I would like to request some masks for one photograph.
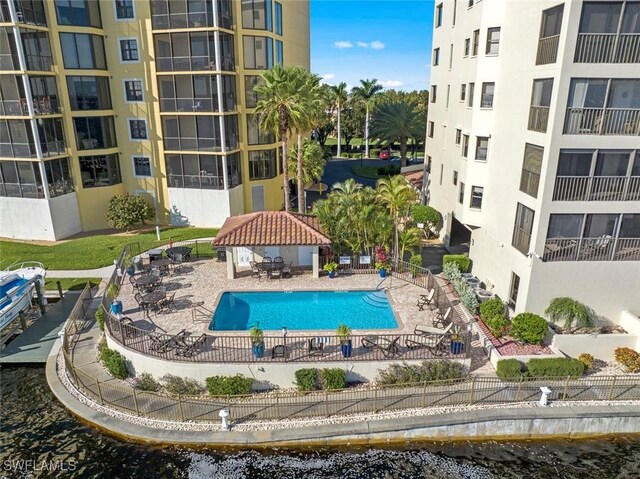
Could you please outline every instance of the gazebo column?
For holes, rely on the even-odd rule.
[[[319,278],[319,270],[320,272],[319,263],[319,246],[313,246],[312,257],[312,262],[313,278]]]
[[[227,275],[227,279],[233,280],[236,276],[236,258],[235,247],[231,247],[227,246],[226,248],[226,253]]]

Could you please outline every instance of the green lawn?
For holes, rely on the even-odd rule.
[[[373,166],[369,166],[361,167],[353,166],[355,167],[351,167],[351,170],[354,175],[365,178],[376,179],[381,178],[378,174],[378,167]]]
[[[141,252],[160,245],[167,244],[170,237],[177,241],[215,236],[219,230],[214,228],[166,228],[161,231],[161,241],[157,241],[155,231],[131,235],[97,235],[60,242],[54,245],[48,246],[37,245],[25,242],[0,241],[0,268],[4,268],[17,261],[41,261],[47,269],[59,270],[80,269],[91,269],[111,265],[118,258],[123,247],[129,243],[136,242],[140,244]]]
[[[45,290],[49,291],[52,290],[57,290],[57,286],[56,282],[60,281],[63,290],[83,290],[87,282],[91,282],[91,287],[96,286],[100,283],[101,279],[99,278],[46,278],[45,285]]]

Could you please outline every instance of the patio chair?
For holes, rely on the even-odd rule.
[[[151,308],[151,304],[147,302],[143,301],[142,296],[140,292],[136,292],[138,293],[135,293],[134,298],[136,301],[138,305],[146,314],[148,317],[149,311]]]
[[[132,277],[134,276],[129,276],[129,281],[134,291],[138,291],[139,287],[135,281],[136,280]]]
[[[434,301],[435,297],[435,288],[432,288],[427,295],[420,295],[419,300],[418,298],[417,306],[420,311],[424,310],[424,306],[428,306],[435,302]]]
[[[310,356],[323,355],[324,353],[324,349],[325,343],[316,337],[309,339],[308,344],[308,352]]]
[[[166,311],[170,312],[173,310],[177,310],[177,306],[176,306],[174,301],[175,299],[175,293],[173,293],[168,296],[165,297],[165,298],[158,302],[158,312]]]
[[[288,277],[292,277],[292,261],[289,265],[285,265],[282,269],[282,275],[284,278]]]
[[[440,335],[445,335],[450,331],[453,326],[453,324],[451,321],[446,328],[442,329],[436,327],[432,327],[421,325],[417,325],[414,329],[414,334],[419,335],[425,336]]]
[[[200,352],[206,343],[207,335],[204,333],[200,336],[191,344],[178,346],[176,349],[176,355],[181,356],[187,357],[191,357]]]
[[[273,260],[274,263],[279,263],[283,264],[284,262],[284,261],[283,257],[279,256],[276,256]]]
[[[270,274],[269,270],[262,268],[260,269],[259,270],[259,279],[266,278],[267,278],[271,275]]]
[[[283,345],[277,345],[272,348],[272,352],[271,357],[273,359],[281,357],[282,358],[286,358],[286,347]]]
[[[435,356],[443,356],[447,351],[447,347],[446,343],[447,335],[443,334],[432,335],[428,336],[418,334],[415,339],[407,338],[405,342],[406,347],[412,350],[426,348]]]
[[[448,307],[443,316],[440,311],[433,322],[434,327],[444,328],[448,326],[451,322],[452,308]]]
[[[400,353],[398,343],[400,336],[395,337],[392,341],[384,337],[370,336],[365,336],[361,341],[362,346],[366,349],[376,349],[381,351],[385,357],[392,357],[397,355]]]
[[[173,272],[177,272],[181,271],[183,263],[185,262],[183,255],[177,253],[172,255],[171,260],[172,268]]]
[[[282,276],[282,270],[280,269],[272,269],[270,273],[270,278],[272,279],[276,279],[280,280]]]
[[[186,336],[186,330],[184,329],[177,334],[166,339],[161,339],[156,336],[154,341],[154,336],[151,336],[152,340],[152,344],[150,347],[151,350],[163,354],[168,352],[176,348],[186,347],[187,345],[184,340]]]
[[[260,276],[260,269],[259,269],[254,261],[250,261],[250,265],[252,272],[252,277],[257,278],[261,277]]]
[[[267,256],[266,255],[263,259],[263,263],[271,263],[273,262],[271,257]]]

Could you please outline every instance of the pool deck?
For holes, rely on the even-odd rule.
[[[295,271],[293,277],[278,280],[252,278],[250,274],[242,274],[232,281],[226,278],[226,264],[207,259],[193,261],[184,267],[181,273],[165,276],[162,284],[166,287],[167,295],[175,293],[176,311],[159,313],[150,312],[148,317],[139,307],[134,297],[134,289],[126,278],[118,298],[123,302],[123,315],[132,319],[134,326],[147,330],[174,334],[184,329],[193,335],[207,334],[246,335],[246,331],[227,331],[215,332],[208,329],[212,315],[222,294],[227,291],[315,291],[376,290],[382,279],[376,274],[362,274],[340,275],[332,279],[324,277],[314,279],[309,271]],[[374,330],[380,333],[412,333],[417,324],[430,326],[437,313],[436,308],[419,311],[416,305],[419,295],[426,293],[424,289],[396,278],[388,277],[383,284],[389,287],[387,291],[399,328],[390,330]],[[290,336],[308,335],[310,331],[290,331]],[[370,330],[353,330],[353,334],[366,333]],[[194,310],[198,312],[194,321]]]

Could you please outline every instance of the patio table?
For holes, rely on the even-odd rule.
[[[150,264],[151,269],[159,269],[159,270],[164,272],[168,271],[168,267],[172,264],[170,259],[163,259],[155,261],[154,262]]]
[[[157,309],[158,303],[166,298],[166,291],[162,290],[163,289],[158,289],[158,290],[148,293],[142,296],[142,301],[146,302],[152,306],[152,308]]]
[[[183,259],[187,260],[190,255],[192,251],[192,248],[182,246],[179,246],[175,247],[167,248],[166,253],[169,258],[173,258],[174,255],[182,255]]]
[[[145,289],[149,289],[154,287],[154,286],[160,279],[159,275],[155,274],[146,274],[138,277],[134,279],[137,285]]]

